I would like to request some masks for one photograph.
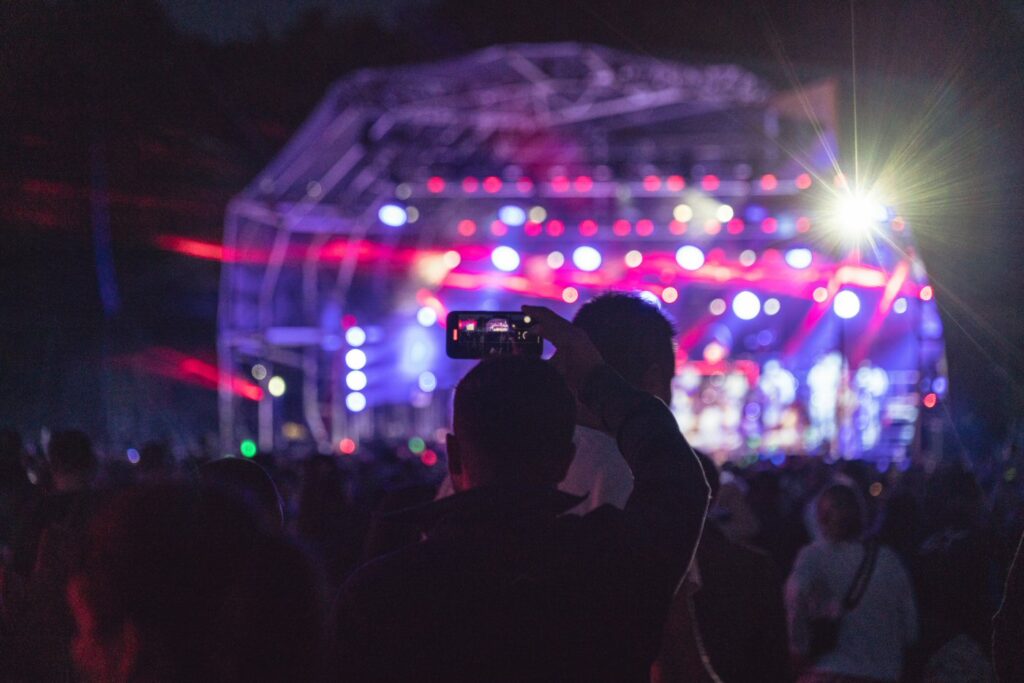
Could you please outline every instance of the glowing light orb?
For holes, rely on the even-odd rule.
[[[527,214],[521,207],[514,205],[507,205],[500,208],[498,212],[498,218],[503,223],[512,226],[519,226],[526,222]]]
[[[839,198],[835,210],[835,217],[837,225],[844,235],[856,238],[863,237],[876,228],[877,224],[886,220],[888,216],[886,207],[869,197],[857,194],[846,194]]]
[[[554,270],[561,268],[565,262],[565,257],[560,251],[554,251],[549,253],[546,260],[549,267]]]
[[[562,296],[563,301],[570,304],[575,302],[578,300],[579,296],[578,290],[575,288],[570,286],[563,289]]]
[[[511,272],[517,269],[520,264],[520,258],[518,253],[510,247],[506,246],[499,246],[492,251],[491,259],[494,266],[499,270],[506,272]]]
[[[248,458],[253,458],[257,453],[257,445],[252,439],[245,439],[240,444],[239,450],[242,456]]]
[[[669,286],[664,289],[661,296],[662,300],[666,303],[670,304],[675,302],[678,298],[678,291],[673,287]]]
[[[434,391],[437,387],[437,380],[435,375],[429,371],[423,371],[418,378],[418,385],[421,391],[428,392],[428,393]]]
[[[353,370],[361,370],[367,365],[367,355],[360,349],[350,349],[345,355],[345,362],[347,367]]]
[[[928,301],[932,299],[934,295],[934,291],[931,285],[927,285],[922,287],[920,291],[919,296],[922,301]]]
[[[251,372],[253,378],[259,381],[261,381],[267,377],[268,371],[264,365],[257,363],[252,367]]]
[[[761,307],[760,299],[752,292],[745,290],[738,293],[734,298],[732,304],[733,313],[742,320],[752,320],[760,313]]]
[[[631,250],[625,254],[624,260],[626,265],[631,268],[635,268],[642,264],[643,260],[643,257],[641,252],[637,250]]]
[[[574,265],[579,269],[586,272],[591,272],[596,270],[600,267],[602,260],[600,252],[595,248],[588,246],[581,246],[574,250],[572,258]]]
[[[350,372],[346,375],[346,386],[353,391],[360,391],[366,388],[368,382],[366,374],[358,369]]]
[[[360,347],[366,342],[366,333],[361,327],[355,326],[346,330],[345,339],[348,344],[353,347]]]
[[[536,223],[542,223],[547,217],[547,213],[543,206],[534,206],[529,209],[528,216],[529,220]]]
[[[419,308],[417,315],[417,322],[424,327],[430,327],[436,323],[438,319],[437,313],[433,308],[426,306]]]
[[[140,458],[140,454],[138,450],[134,448],[128,448],[126,454],[127,458],[130,463],[135,464],[139,462]]]
[[[461,257],[459,253],[453,250],[448,250],[443,256],[443,264],[449,269],[453,269],[459,266],[461,262]]]
[[[781,306],[779,300],[775,298],[768,298],[764,303],[763,309],[766,315],[771,316],[776,315],[780,310]]]
[[[752,266],[756,260],[756,253],[752,250],[747,249],[741,252],[739,256],[739,260],[740,264],[746,267]]]
[[[861,306],[860,300],[856,293],[850,290],[842,290],[836,294],[833,303],[833,309],[837,316],[843,319],[852,319],[859,313]]]
[[[725,301],[720,298],[716,298],[710,302],[709,307],[709,311],[712,315],[719,316],[725,313],[727,307]]]
[[[677,250],[676,255],[676,261],[683,269],[691,271],[696,271],[704,265],[705,259],[704,253],[698,247],[691,245],[684,245]]]
[[[824,287],[818,287],[813,291],[812,296],[815,301],[819,303],[823,303],[827,300],[828,296],[828,290]]]
[[[378,211],[378,217],[381,223],[391,227],[401,227],[407,222],[408,218],[406,210],[400,206],[393,204],[383,204]]]
[[[353,439],[347,437],[340,440],[339,445],[339,450],[342,454],[349,455],[355,452],[357,444]]]
[[[784,258],[787,264],[794,269],[805,269],[811,265],[813,258],[812,252],[808,249],[804,248],[795,248],[787,251]]]
[[[715,218],[722,223],[727,223],[734,217],[735,213],[733,207],[727,204],[722,204],[715,210]]]
[[[274,397],[280,397],[286,392],[286,384],[283,378],[279,376],[275,376],[270,378],[267,384],[267,390],[270,395]]]
[[[693,217],[693,210],[688,204],[680,204],[673,208],[673,217],[674,219],[683,223],[689,222]]]
[[[468,237],[473,235],[476,231],[477,227],[475,222],[469,219],[465,219],[458,222],[457,229],[460,235]]]
[[[902,314],[906,312],[908,307],[908,303],[906,298],[901,297],[895,300],[893,305],[893,309],[896,314]]]
[[[347,395],[345,401],[346,406],[349,411],[356,413],[360,412],[366,408],[367,402],[365,395],[359,392],[352,392]]]

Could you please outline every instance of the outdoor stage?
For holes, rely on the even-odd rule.
[[[221,434],[226,453],[250,437],[267,449],[298,441],[330,451],[373,437],[432,437],[447,425],[450,389],[470,365],[444,357],[443,321],[448,310],[505,310],[540,302],[569,317],[587,299],[606,290],[637,291],[671,315],[680,330],[673,410],[690,442],[722,459],[807,453],[904,463],[920,441],[921,416],[941,404],[947,390],[941,321],[909,227],[883,198],[860,192],[838,169],[832,88],[827,83],[799,94],[778,93],[736,65],[690,66],[575,44],[500,46],[447,63],[361,72],[337,84],[278,158],[232,203],[227,216],[220,306]],[[256,380],[263,392],[238,392],[240,378]]]

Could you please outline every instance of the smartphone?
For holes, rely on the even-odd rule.
[[[508,311],[453,311],[448,314],[446,321],[446,352],[449,357],[460,359],[475,359],[495,355],[518,354],[539,357],[543,349],[543,340],[540,336],[529,331],[531,324],[530,317],[520,312]]]

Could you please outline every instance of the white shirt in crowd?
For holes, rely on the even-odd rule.
[[[887,548],[881,547],[868,585],[858,606],[841,618],[837,648],[813,663],[814,670],[894,682],[900,678],[905,647],[917,639],[918,619],[909,577],[896,554]],[[809,647],[809,621],[814,617],[838,614],[840,603],[847,592],[864,555],[862,543],[819,540],[803,548],[798,555],[786,585],[786,598],[791,648],[806,655]]]

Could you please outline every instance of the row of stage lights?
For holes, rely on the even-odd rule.
[[[364,329],[354,324],[345,329],[345,341],[350,348],[345,352],[344,360],[347,371],[345,377],[345,384],[348,390],[345,400],[346,407],[350,412],[357,413],[362,412],[367,406],[367,400],[364,392],[369,382],[365,371],[368,361],[367,353],[362,348],[368,339]],[[437,389],[437,379],[433,372],[425,371],[419,374],[417,382],[418,388],[427,395]],[[437,313],[432,308],[424,307],[417,312],[417,321],[426,328],[437,323]]]

